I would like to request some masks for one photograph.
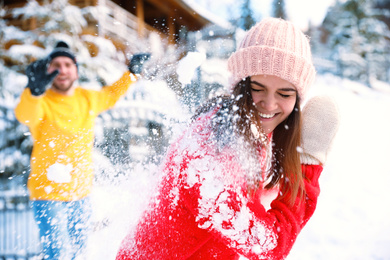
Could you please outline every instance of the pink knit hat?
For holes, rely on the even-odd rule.
[[[299,28],[292,23],[278,18],[266,18],[251,28],[247,33],[236,52],[232,54],[228,61],[228,69],[231,73],[231,82],[233,86],[246,77],[254,75],[273,75],[288,81],[294,85],[297,89],[299,97],[303,100],[307,91],[309,86],[313,83],[316,73],[312,61],[312,57],[308,38],[303,33]]]

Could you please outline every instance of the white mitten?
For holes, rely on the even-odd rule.
[[[334,101],[330,97],[324,96],[317,96],[310,99],[304,107],[302,114],[302,135],[301,139],[303,151],[301,155],[301,164],[325,164],[328,152],[330,149],[339,126],[339,115],[337,107]]]

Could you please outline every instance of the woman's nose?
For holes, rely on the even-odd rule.
[[[261,101],[260,103],[263,109],[270,111],[274,110],[277,106],[277,103],[273,95],[266,95]]]

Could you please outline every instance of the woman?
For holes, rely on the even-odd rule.
[[[334,104],[328,98],[321,98],[308,102],[303,113],[303,126],[301,122],[300,104],[315,76],[308,39],[292,24],[280,19],[268,18],[253,27],[245,36],[238,51],[229,58],[228,67],[232,75],[233,87],[231,95],[214,98],[198,110],[187,130],[170,148],[161,169],[162,175],[158,193],[136,227],[124,240],[116,259],[238,259],[240,255],[250,259],[282,259],[287,256],[298,234],[314,212],[319,192],[318,180],[332,140],[336,132],[338,119]]]

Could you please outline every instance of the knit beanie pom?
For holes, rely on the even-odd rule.
[[[68,44],[62,41],[58,41],[56,45],[52,52],[49,55],[49,59],[52,60],[57,57],[63,56],[72,59],[75,64],[77,65],[76,57],[75,56],[71,51]]]
[[[313,83],[316,73],[312,61],[312,57],[308,38],[304,35],[300,29],[290,22],[276,18],[266,18],[249,30],[240,45],[237,51],[231,55],[228,61],[228,68],[231,74],[231,82],[233,86],[246,77],[256,75],[271,75],[279,77],[291,83],[297,88],[298,94],[302,101],[304,98],[309,86]]]
[[[68,44],[62,41],[60,41],[56,44],[55,48],[69,48]]]

